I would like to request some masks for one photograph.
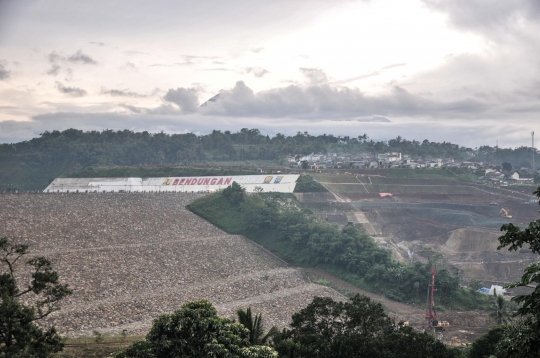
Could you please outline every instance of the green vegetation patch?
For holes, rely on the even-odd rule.
[[[233,205],[220,193],[215,193],[201,198],[187,206],[188,209],[227,232],[231,234],[244,234],[249,223],[242,216],[238,206]]]
[[[315,180],[312,176],[308,175],[301,175],[298,179],[295,187],[294,192],[328,192],[328,190],[322,185]]]
[[[214,176],[237,175],[256,174],[255,170],[240,170],[230,169],[208,168],[200,168],[171,166],[149,167],[131,167],[98,167],[96,168],[90,167],[83,170],[72,172],[65,176],[76,178],[97,178],[120,177],[140,177],[144,178],[151,177],[173,177],[196,176]]]
[[[234,184],[222,192],[215,193],[199,199],[188,205],[188,209],[232,234],[241,234],[260,244],[280,257],[292,264],[304,267],[317,267],[366,290],[384,295],[397,301],[423,303],[425,299],[425,288],[430,279],[430,268],[438,267],[437,284],[441,307],[464,309],[484,308],[490,301],[481,294],[459,286],[460,278],[441,265],[442,256],[433,254],[428,263],[415,262],[411,264],[405,264],[394,261],[391,257],[391,252],[378,246],[373,239],[350,223],[340,231],[337,226],[315,220],[310,210],[301,207],[292,197],[269,193],[247,195],[238,184]]]
[[[453,180],[470,181],[474,180],[475,176],[469,173],[469,171],[465,168],[419,168],[413,169],[395,168],[391,168],[393,169],[388,169],[387,176],[395,178],[432,179],[446,179]]]

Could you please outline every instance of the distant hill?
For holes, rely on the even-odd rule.
[[[507,149],[495,149],[483,146],[477,151],[447,142],[411,141],[399,137],[386,141],[372,141],[364,134],[357,137],[326,134],[314,136],[304,131],[290,137],[279,133],[272,137],[263,134],[257,129],[244,128],[237,132],[215,130],[205,135],[197,135],[192,133],[176,134],[137,132],[126,130],[83,131],[75,129],[60,131],[46,131],[37,138],[17,143],[0,145],[0,189],[10,188],[17,189],[43,189],[56,177],[70,175],[75,172],[90,172],[102,167],[137,167],[152,168],[166,166],[217,163],[256,161],[267,161],[274,164],[287,164],[285,160],[286,156],[301,156],[313,153],[369,153],[400,152],[419,157],[452,157],[457,160],[466,158],[470,160],[475,159],[470,156],[476,153],[478,159],[490,161],[500,164],[505,161],[517,167],[529,165],[526,161],[527,148]],[[124,175],[135,175],[134,170],[119,169],[124,171]],[[218,97],[213,97],[208,101],[213,101]]]

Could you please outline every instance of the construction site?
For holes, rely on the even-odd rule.
[[[487,331],[492,324],[488,312],[437,311],[436,278],[423,284],[427,297],[425,305],[410,305],[389,300],[382,295],[367,292],[317,269],[302,269],[293,267],[255,243],[241,236],[230,235],[188,211],[185,206],[203,194],[178,192],[158,193],[60,193],[0,195],[0,212],[5,220],[0,224],[4,235],[30,245],[33,254],[51,258],[63,281],[68,282],[75,293],[63,303],[62,310],[47,318],[62,334],[73,337],[88,335],[93,332],[143,334],[159,314],[171,312],[190,300],[209,299],[222,315],[233,318],[238,308],[251,307],[265,316],[267,326],[287,327],[293,314],[304,307],[316,296],[328,296],[342,301],[349,293],[361,293],[382,303],[390,316],[420,330],[429,329],[447,344],[464,345]],[[485,286],[506,284],[520,278],[525,267],[537,258],[526,250],[511,253],[506,250],[497,250],[500,225],[510,222],[523,226],[537,218],[538,207],[529,203],[531,195],[452,180],[428,179],[406,179],[386,177],[384,171],[378,170],[373,174],[313,174],[314,178],[330,192],[294,193],[299,203],[313,211],[317,219],[342,226],[350,222],[368,233],[380,246],[391,251],[394,258],[401,262],[422,261],[434,253],[442,254],[447,264],[460,270],[464,286],[472,279],[481,280]]]
[[[429,256],[437,253],[441,254],[446,264],[459,270],[464,286],[472,280],[480,280],[486,288],[494,285],[501,286],[520,279],[526,266],[538,260],[527,248],[511,253],[507,249],[497,250],[502,225],[511,222],[523,228],[538,218],[537,202],[530,199],[535,187],[531,186],[530,193],[524,193],[455,180],[433,179],[413,179],[386,177],[386,170],[368,171],[363,170],[356,173],[327,173],[313,174],[314,178],[327,189],[329,193],[295,193],[298,200],[315,212],[316,218],[342,226],[350,222],[362,228],[382,247],[392,251],[393,258],[402,262],[411,262],[415,260],[426,262]],[[487,313],[473,312],[446,311],[440,313],[438,322],[447,322],[443,332],[442,328],[436,332],[447,343],[471,342],[492,324]],[[418,328],[429,326],[435,313],[424,307],[414,307],[400,304],[386,300],[385,306],[403,320]],[[435,292],[433,298],[427,300],[426,306],[437,299]],[[510,295],[522,292],[514,290]]]

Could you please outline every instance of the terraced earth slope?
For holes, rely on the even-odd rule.
[[[430,249],[442,253],[449,262],[463,271],[465,280],[476,278],[483,280],[485,285],[506,283],[520,279],[524,267],[538,258],[525,249],[517,253],[497,250],[500,228],[504,223],[513,222],[521,227],[538,218],[538,205],[526,204],[535,188],[531,186],[529,193],[518,192],[446,178],[414,178],[385,176],[391,172],[374,171],[372,176],[368,170],[358,174],[315,174],[314,177],[330,191],[326,196],[297,197],[306,205],[315,209],[317,218],[340,224],[350,222],[362,224],[365,229],[381,246],[391,249],[395,258],[404,261],[415,259],[424,260],[420,252]],[[512,219],[502,217],[499,213],[503,207],[512,215]],[[350,206],[346,209],[341,209],[332,201]],[[401,174],[415,172],[404,169]],[[392,193],[383,197],[379,193]],[[331,192],[333,199],[327,199]]]
[[[186,205],[200,194],[44,194],[40,195],[22,194],[18,195],[0,195],[0,235],[16,238],[18,242],[30,244],[33,254],[46,256],[52,260],[63,281],[68,283],[75,293],[63,303],[61,310],[51,316],[47,323],[53,323],[62,334],[73,336],[87,335],[94,331],[117,333],[125,330],[130,334],[144,334],[150,326],[152,319],[163,313],[172,312],[188,300],[209,299],[223,316],[234,317],[237,309],[251,306],[256,313],[263,313],[268,326],[284,327],[289,323],[291,315],[307,305],[314,296],[328,296],[338,299],[344,298],[335,291],[309,282],[302,270],[290,266],[242,236],[229,235],[185,209]]]

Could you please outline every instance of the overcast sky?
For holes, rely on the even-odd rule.
[[[44,130],[75,128],[87,130],[118,129],[206,133],[214,129],[237,131],[243,127],[258,128],[267,134],[304,132],[356,136],[365,133],[371,138],[388,140],[399,135],[409,139],[453,142],[473,147],[498,144],[502,147],[530,145],[530,132],[540,130],[540,0],[276,0],[270,1],[248,0],[109,0],[105,1],[37,0],[0,0],[0,142],[14,142],[38,136]]]

